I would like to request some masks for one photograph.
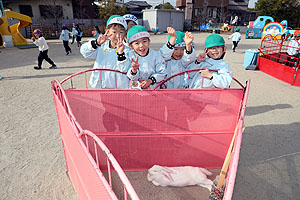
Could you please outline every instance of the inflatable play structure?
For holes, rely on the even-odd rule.
[[[274,19],[272,17],[266,16],[259,16],[255,21],[251,21],[248,26],[248,29],[246,30],[246,34],[245,38],[248,39],[260,39],[262,35],[263,29],[266,24],[270,22],[274,22]]]
[[[4,11],[2,0],[0,2],[1,9],[0,10],[0,48],[4,48],[4,43],[6,47],[11,47],[19,45],[27,45],[27,42],[20,32],[20,29],[24,28],[28,26],[32,29],[32,19],[28,16],[16,12],[10,11]],[[19,20],[19,22],[13,25],[10,25],[8,21],[9,18],[11,18]]]
[[[288,24],[287,20],[284,20],[279,23],[280,22],[274,22],[273,18],[269,16],[259,16],[254,22],[252,21],[249,23],[248,28],[246,32],[246,39],[262,39],[267,36],[270,35],[276,37],[277,39],[281,39],[281,37],[285,37],[288,34],[294,35],[295,30],[291,30],[291,28],[288,28]]]
[[[258,66],[257,64],[258,69],[265,73],[285,82],[292,85],[300,87],[300,75],[299,66],[300,68],[299,55],[295,52],[300,52],[300,43],[298,40],[289,38],[288,37],[282,40],[278,40],[276,36],[269,35],[265,36],[261,43],[258,61]],[[297,30],[293,33],[299,37],[300,37],[300,31]],[[295,53],[293,56],[293,52]]]
[[[250,83],[249,79],[245,86],[234,78],[230,88],[223,89],[219,88],[189,89],[187,84],[187,89],[159,89],[168,81],[172,81],[178,76],[193,73],[199,73],[199,69],[188,70],[174,75],[163,80],[153,89],[146,89],[141,91],[137,89],[118,89],[117,77],[115,81],[115,88],[109,89],[92,89],[88,84],[88,78],[91,72],[96,70],[100,73],[113,73],[115,77],[127,75],[119,71],[108,69],[89,69],[70,76],[62,81],[54,80],[52,84],[52,89],[59,125],[67,172],[80,199],[106,200],[129,199],[133,200],[146,199],[172,199],[175,192],[177,199],[207,199],[209,194],[208,190],[200,187],[194,187],[194,192],[189,193],[188,198],[186,191],[176,187],[176,192],[171,187],[154,187],[146,178],[147,170],[155,164],[166,166],[200,166],[211,170],[214,169],[219,170],[222,177],[226,177],[223,200],[230,200],[233,194],[241,144],[246,105]]]

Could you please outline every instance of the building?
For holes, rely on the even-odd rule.
[[[236,0],[234,1],[229,1],[228,7],[228,11],[226,19],[228,22],[232,22],[237,15],[237,20],[235,24],[241,26],[248,25],[250,21],[254,21],[256,18],[256,13],[252,11],[248,10],[250,0]]]
[[[19,13],[24,14],[30,17],[34,20],[35,19],[56,19],[54,18],[61,19],[72,19],[74,18],[73,11],[73,7],[72,0],[63,0],[65,1],[51,0],[47,1],[31,0],[24,1],[18,0],[3,0],[3,4],[5,9],[8,9]]]
[[[165,32],[167,31],[167,27],[172,27],[176,30],[181,31],[183,31],[184,27],[184,11],[172,9],[147,9],[142,11],[143,13],[143,23],[147,30],[151,31],[158,29],[158,27],[160,32]]]
[[[194,26],[198,26],[204,23],[216,24],[226,22],[232,22],[233,18],[237,16],[237,25],[242,25],[247,22],[255,18],[255,13],[248,10],[248,6],[249,0],[176,0],[176,7],[180,9],[185,11],[185,23]]]
[[[124,6],[127,7],[127,12],[134,15],[139,19],[142,19],[143,17],[143,15],[142,10],[149,9],[152,7],[151,5],[146,2],[148,1],[131,1],[124,3]]]

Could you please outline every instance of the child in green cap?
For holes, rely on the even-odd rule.
[[[92,40],[82,46],[80,50],[81,54],[86,58],[95,59],[94,69],[98,68],[113,69],[121,71],[126,73],[128,70],[128,68],[118,68],[117,61],[117,52],[119,41],[123,41],[126,32],[127,26],[126,22],[124,18],[118,15],[112,15],[107,22],[105,34],[99,36],[97,40]],[[89,81],[90,85],[94,88],[116,88],[116,82],[117,82],[117,88],[129,88],[129,79],[122,74],[117,74],[117,81],[115,79],[115,73],[109,72],[101,72],[102,76],[100,79],[100,71],[93,71]],[[123,47],[123,51],[126,52],[130,51],[129,47]]]
[[[160,50],[160,51],[166,62],[167,76],[170,76],[186,70],[186,67],[196,59],[196,54],[194,49],[192,48],[191,44],[194,38],[194,36],[189,32],[184,33],[180,31],[175,31],[175,29],[169,26],[167,29],[168,35],[169,33],[168,41]],[[167,88],[171,89],[174,88],[183,88],[185,84],[184,83],[184,75],[180,75],[171,80],[166,83]]]
[[[195,62],[191,63],[188,67],[190,69],[201,68],[200,73],[190,73],[190,79],[189,84],[190,82],[189,88],[228,88],[230,85],[233,77],[231,68],[229,66],[223,59],[225,55],[226,49],[225,42],[223,37],[217,34],[212,34],[207,37],[205,41],[205,52],[199,55]],[[217,72],[212,72],[208,70],[211,69],[219,71]],[[202,81],[203,78],[203,83]]]
[[[127,75],[135,84],[141,81],[140,87],[143,88],[154,87],[154,84],[158,83],[163,80],[166,76],[166,67],[165,62],[163,58],[160,53],[149,48],[150,44],[150,35],[144,26],[136,25],[129,30],[127,34],[129,46],[132,50],[127,53],[123,52],[124,45],[120,42],[118,53],[118,65],[122,68],[129,68]]]

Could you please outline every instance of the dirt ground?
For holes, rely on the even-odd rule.
[[[84,60],[75,44],[71,46],[73,53],[69,56],[65,55],[61,40],[50,40],[49,45],[49,55],[57,65],[58,69],[50,70],[48,63],[44,62],[42,70],[37,71],[32,68],[37,64],[38,48],[24,49],[12,48],[0,49],[0,74],[3,78],[0,83],[0,199],[10,200],[17,199],[41,199],[45,200],[60,199],[74,200],[78,198],[66,173],[66,168],[55,108],[51,91],[51,80],[56,79],[61,80],[74,73],[86,69],[92,68],[93,60]],[[269,199],[276,200],[299,199],[300,187],[300,87],[294,87],[259,71],[248,71],[243,68],[244,54],[247,49],[259,49],[260,40],[248,40],[242,39],[235,53],[231,51],[231,41],[227,39],[228,35],[223,35],[226,39],[228,50],[225,59],[230,65],[236,78],[244,84],[247,79],[251,79],[250,92],[246,112],[245,123],[246,127],[243,137],[238,170],[233,198],[234,200],[249,199]],[[167,40],[167,34],[151,36],[151,48],[158,50]],[[202,51],[207,33],[194,33],[197,53]]]

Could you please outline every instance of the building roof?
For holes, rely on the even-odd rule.
[[[229,1],[228,8],[228,10],[239,12],[250,13],[253,11],[248,10],[248,0],[247,2],[243,1],[241,2]]]
[[[128,8],[149,8],[153,7],[151,5],[146,2],[148,1],[131,1],[124,3],[124,7],[125,6]]]
[[[22,1],[20,0],[2,0],[3,4],[6,3],[12,3]]]
[[[244,6],[248,7],[248,1],[246,2],[247,1],[236,2],[231,0],[231,2],[230,0],[228,6]]]

